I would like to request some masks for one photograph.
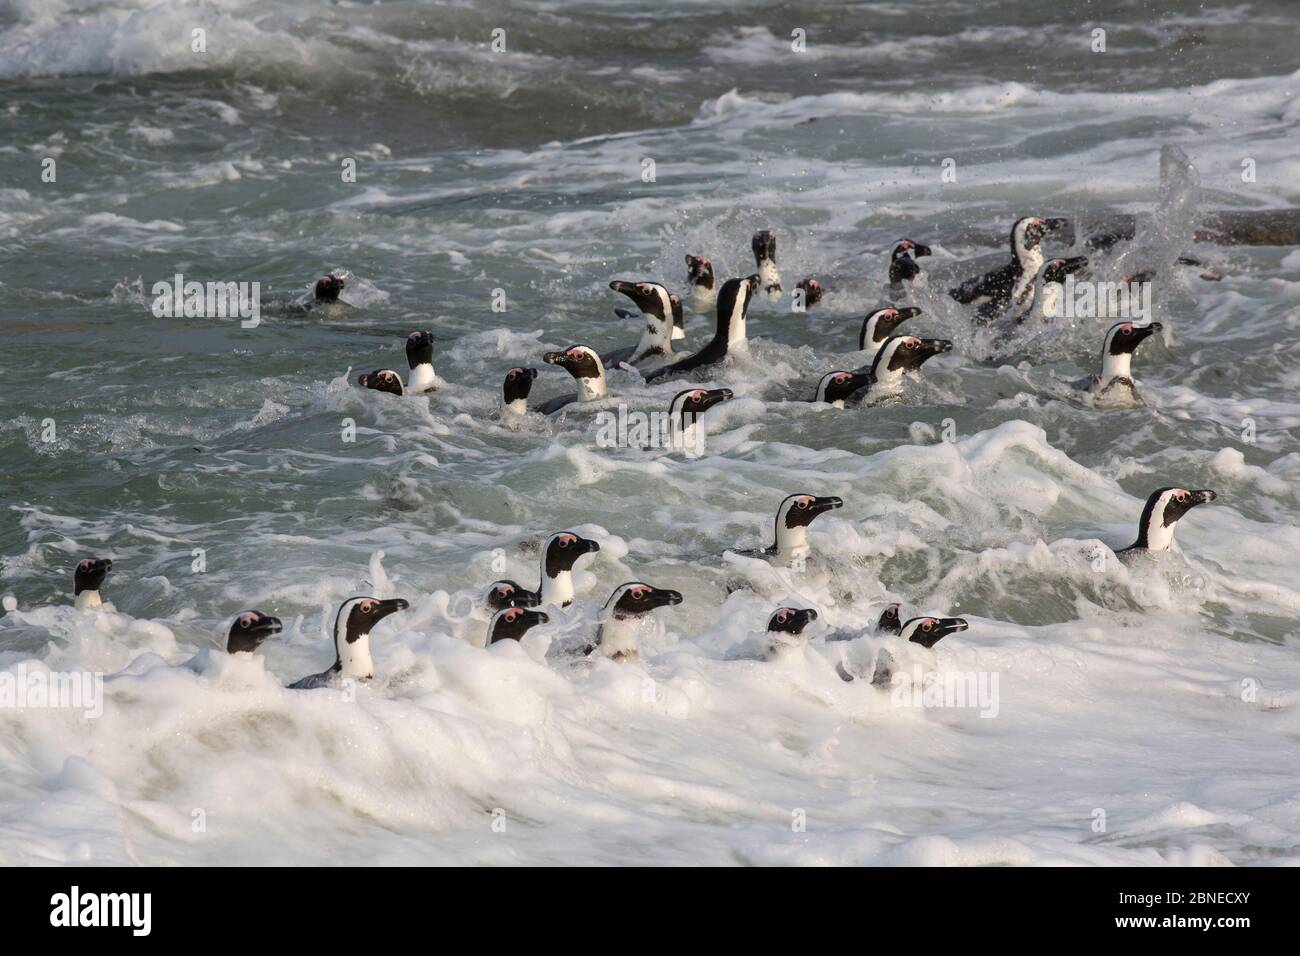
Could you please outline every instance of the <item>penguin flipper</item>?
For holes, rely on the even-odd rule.
[[[567,395],[559,396],[548,401],[538,406],[535,410],[546,415],[551,415],[578,400],[578,395],[575,393]]]
[[[286,685],[287,689],[293,689],[302,690],[315,689],[329,686],[335,669],[331,669],[320,673],[304,677],[290,684]]]

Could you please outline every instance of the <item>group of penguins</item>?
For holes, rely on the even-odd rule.
[[[631,366],[650,382],[722,363],[731,352],[746,350],[746,317],[751,300],[761,291],[774,303],[784,294],[776,262],[776,234],[764,229],[752,237],[757,273],[718,284],[709,257],[686,255],[688,291],[684,299],[655,281],[612,281],[609,288],[629,298],[638,311],[618,314],[642,319],[644,330],[636,346],[602,354],[583,344],[544,354],[543,361],[567,370],[579,391],[550,399],[532,410],[549,416],[571,404],[606,398],[605,366]],[[926,280],[917,259],[932,254],[928,246],[905,238],[892,249],[889,271],[890,305],[872,311],[862,321],[858,347],[870,361],[855,370],[832,370],[821,377],[812,400],[843,408],[848,401],[885,402],[930,358],[952,349],[951,341],[896,334],[899,325],[922,312],[907,304],[911,287]],[[1010,235],[1011,258],[1004,266],[949,290],[955,301],[976,306],[976,323],[1050,324],[1058,309],[1066,277],[1088,266],[1087,257],[1045,258],[1043,240],[1067,224],[1065,219],[1026,217],[1015,222]],[[491,583],[483,600],[491,615],[485,645],[521,640],[530,629],[551,620],[541,607],[564,608],[575,599],[572,572],[579,558],[600,550],[599,543],[568,530],[550,534],[540,552],[540,583],[533,591],[509,579]],[[968,628],[964,618],[922,615],[903,621],[899,604],[889,604],[868,632],[828,634],[824,641],[874,639],[865,668],[843,659],[835,666],[844,680],[866,679],[887,687],[896,671],[948,635]],[[334,621],[335,663],[287,686],[304,690],[374,677],[369,633],[385,617],[410,607],[406,600],[359,596],[342,602]],[[581,646],[581,653],[625,661],[639,658],[639,627],[654,610],[682,603],[682,593],[634,580],[616,587],[604,605],[593,643]],[[773,545],[760,550],[733,553],[797,567],[812,554],[806,532],[815,517],[843,506],[841,498],[800,493],[787,496],[776,510]],[[1191,508],[1217,498],[1213,490],[1164,487],[1151,492],[1140,519],[1136,542],[1117,553],[1169,550],[1177,521]],[[1130,362],[1136,347],[1162,325],[1119,322],[1109,328],[1103,340],[1100,373],[1083,386],[1098,396],[1115,393],[1135,398]],[[403,397],[434,391],[442,384],[433,369],[433,336],[418,330],[407,337],[408,377],[392,369],[378,369],[358,377],[360,386]],[[782,606],[771,612],[762,644],[762,656],[769,660],[805,642],[804,629],[819,618],[816,609]],[[669,406],[675,439],[691,443],[697,419],[709,408],[734,396],[728,388],[678,391]],[[251,653],[282,628],[279,618],[247,610],[230,623],[226,649],[230,654]],[[100,589],[113,564],[109,559],[89,558],[75,566],[75,605],[85,609],[102,605]],[[536,368],[514,367],[507,372],[503,386],[503,414],[525,416]],[[699,351],[683,357],[672,344],[685,338],[683,310],[716,315],[715,337]],[[317,281],[313,294],[318,304],[338,302],[345,278],[334,273]],[[817,279],[807,277],[795,287],[806,308],[815,305],[827,291]],[[1105,248],[1114,242],[1102,237],[1093,248]],[[1179,264],[1202,265],[1184,257]]]

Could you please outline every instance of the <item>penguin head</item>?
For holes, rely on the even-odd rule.
[[[508,405],[515,401],[528,399],[532,385],[538,374],[537,369],[525,367],[514,367],[507,372],[503,382],[503,394],[504,402]]]
[[[1019,259],[1023,254],[1038,248],[1047,234],[1068,225],[1068,220],[1061,218],[1024,217],[1014,224],[1011,235],[1012,252]]]
[[[672,400],[669,411],[670,419],[684,428],[693,423],[696,418],[715,405],[730,400],[735,396],[732,390],[724,388],[714,389],[700,389],[696,388],[680,392]]]
[[[767,631],[799,635],[809,623],[818,619],[817,611],[813,609],[801,609],[790,607],[781,607],[776,610],[769,619],[767,626]]]
[[[539,602],[539,598],[535,593],[521,587],[517,582],[507,579],[501,579],[489,586],[486,597],[486,602],[489,607],[498,610],[513,607],[535,607]]]
[[[1103,355],[1115,355],[1132,354],[1145,339],[1164,328],[1160,322],[1154,322],[1144,325],[1127,322],[1114,324],[1108,331],[1104,340]]]
[[[510,607],[498,611],[492,619],[489,626],[487,643],[491,645],[499,641],[508,640],[519,641],[529,629],[540,624],[549,623],[550,617],[543,612],[519,607]]]
[[[405,347],[409,368],[414,369],[421,364],[431,364],[433,357],[433,341],[432,334],[427,331],[414,331],[407,336]]]
[[[895,329],[905,321],[920,314],[922,310],[917,307],[899,307],[889,306],[875,310],[864,317],[860,333],[859,350],[877,349],[892,335]]]
[[[336,621],[336,642],[340,638],[350,644],[369,634],[373,627],[389,615],[409,608],[409,602],[403,599],[395,599],[381,600],[373,597],[365,596],[348,599],[341,605]]]
[[[316,301],[325,303],[338,301],[341,293],[345,286],[344,278],[334,274],[329,274],[317,280],[314,287],[314,297]]]
[[[901,259],[912,259],[933,255],[930,247],[908,239],[901,239],[894,248],[891,255],[891,261],[897,261]]]
[[[1197,506],[1217,499],[1217,492],[1207,489],[1188,489],[1176,487],[1164,487],[1156,490],[1148,497],[1139,525],[1139,537],[1133,547],[1155,550],[1167,550],[1172,543],[1174,526],[1188,511]]]
[[[361,374],[357,380],[358,384],[366,388],[400,396],[404,394],[404,386],[401,377],[396,371],[389,369],[380,369],[367,373]]]
[[[840,370],[827,373],[820,379],[814,401],[828,403],[841,402],[856,392],[870,384],[871,379],[868,371],[849,372]]]
[[[681,296],[676,294],[669,294],[669,300],[671,309],[673,325],[676,329],[684,329],[684,314],[683,301]]]
[[[912,643],[916,643],[928,648],[932,647],[940,640],[949,634],[966,630],[969,626],[966,620],[958,618],[917,617],[908,620],[901,628],[900,637]]]
[[[572,375],[574,379],[604,379],[603,364],[597,354],[590,348],[584,345],[576,345],[567,349],[545,353],[543,359],[546,363],[562,367]]]
[[[899,634],[901,630],[900,605],[896,603],[892,603],[885,608],[878,621],[878,629],[883,633]]]
[[[662,284],[646,281],[633,282],[621,280],[614,280],[609,283],[610,289],[626,296],[634,302],[642,313],[654,316],[663,321],[670,320],[672,316],[672,305],[670,295]]]
[[[771,230],[761,230],[754,233],[751,243],[756,262],[760,264],[766,261],[776,262],[776,233]]]
[[[834,496],[822,497],[805,494],[793,494],[784,499],[777,513],[778,530],[782,528],[791,529],[808,526],[819,514],[842,507],[843,503],[842,499]]]
[[[804,291],[804,302],[805,306],[810,306],[815,304],[820,301],[825,291],[819,281],[814,278],[809,277],[799,281],[795,287]]]
[[[79,562],[74,569],[74,595],[78,595],[85,591],[99,591],[107,575],[112,569],[112,561],[108,559],[88,558]]]
[[[282,624],[278,618],[266,615],[259,611],[249,610],[236,617],[230,626],[228,633],[227,653],[254,652],[264,640],[273,635],[281,632]]]
[[[884,373],[894,373],[898,374],[917,371],[928,359],[951,350],[953,346],[951,341],[936,339],[923,339],[913,336],[891,336],[884,344],[878,352],[872,367],[873,376],[880,379]]]
[[[600,544],[593,540],[583,538],[571,532],[566,531],[551,535],[544,548],[543,566],[545,575],[553,578],[564,572],[571,571],[579,558],[586,554],[600,551]]]
[[[1068,258],[1056,258],[1048,260],[1044,263],[1040,271],[1040,277],[1043,283],[1064,284],[1067,275],[1075,273],[1088,265],[1088,257],[1081,256]]]
[[[639,617],[661,607],[681,604],[684,598],[679,591],[656,588],[643,582],[628,582],[617,587],[612,593],[605,606],[606,610],[616,619],[623,619]]]
[[[698,286],[708,289],[713,289],[715,280],[713,265],[710,259],[706,256],[694,256],[686,253],[685,259],[688,270],[688,285],[692,287]]]

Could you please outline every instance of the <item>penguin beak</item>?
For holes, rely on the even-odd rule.
[[[566,351],[554,351],[543,354],[543,361],[548,364],[557,365],[567,369],[572,361]]]
[[[601,549],[599,543],[593,540],[579,538],[574,546],[579,555],[590,553],[598,553]]]
[[[931,247],[917,243],[913,243],[913,253],[914,257],[923,257],[932,255]]]
[[[920,346],[913,351],[914,360],[909,367],[915,370],[931,358],[944,353],[951,351],[953,347],[953,342],[947,340],[931,339],[922,339]]]
[[[282,623],[279,618],[259,614],[258,619],[250,630],[254,634],[264,638],[282,632]]]
[[[809,507],[809,511],[814,515],[818,515],[827,511],[837,509],[843,506],[843,502],[841,498],[834,496],[828,496],[826,497],[816,497],[813,502]]]
[[[1137,344],[1154,334],[1162,330],[1163,326],[1158,322],[1153,322],[1144,327],[1135,326],[1133,331],[1134,337],[1134,348],[1136,348]]]
[[[794,616],[794,621],[796,628],[796,633],[801,632],[809,623],[818,619],[818,612],[814,609],[800,609]]]
[[[1064,259],[1062,269],[1065,274],[1071,274],[1085,268],[1089,262],[1087,256],[1079,256]]]
[[[1206,503],[1217,499],[1217,494],[1214,490],[1204,489],[1202,490],[1194,490],[1190,492],[1190,506],[1194,506]]]
[[[542,624],[546,624],[550,622],[549,616],[543,612],[532,610],[526,610],[522,612],[523,616],[523,622],[530,628]]]
[[[394,613],[408,609],[410,605],[408,601],[398,598],[378,601],[377,606],[370,616],[372,621],[378,621]]]
[[[898,308],[897,309],[899,317],[896,323],[897,324],[920,315],[923,310],[918,307],[911,306]]]
[[[113,565],[111,559],[95,559],[90,569],[92,573],[107,575],[112,569]]]
[[[684,598],[681,593],[675,590],[654,588],[643,600],[652,608],[680,605]]]
[[[1069,223],[1067,218],[1057,217],[1059,218],[1049,218],[1042,220],[1045,229],[1049,232],[1060,230],[1068,226]]]
[[[702,399],[698,403],[702,411],[706,411],[713,406],[732,399],[735,396],[731,389],[724,388],[707,391]]]

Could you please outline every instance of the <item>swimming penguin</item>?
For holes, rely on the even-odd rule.
[[[1156,490],[1148,497],[1139,522],[1137,540],[1131,545],[1115,553],[1122,554],[1138,551],[1167,551],[1171,546],[1177,522],[1193,507],[1215,500],[1218,493],[1208,489],[1194,490],[1172,487],[1164,487]]]
[[[538,374],[538,370],[534,368],[516,367],[508,371],[503,382],[503,403],[506,410],[517,415],[523,415],[527,413],[527,402],[533,382]]]
[[[425,331],[414,331],[408,335],[405,346],[410,372],[409,380],[405,389],[406,393],[419,394],[434,391],[441,385],[432,365],[433,345],[432,333]]]
[[[947,635],[969,629],[969,624],[964,618],[913,617],[903,624],[897,638],[886,638],[876,657],[871,683],[877,687],[889,687],[893,681],[894,674],[914,664],[929,663],[930,655],[916,651],[911,645],[918,645],[928,651]]]
[[[802,293],[803,312],[821,300],[824,294],[824,287],[814,278],[810,277],[798,281],[796,288],[796,296]]]
[[[1115,324],[1107,331],[1101,352],[1102,368],[1099,375],[1095,375],[1076,384],[1093,396],[1095,401],[1119,404],[1130,404],[1137,401],[1136,385],[1131,375],[1131,359],[1136,348],[1148,337],[1162,329],[1162,323],[1156,322],[1145,325],[1124,322]]]
[[[751,244],[757,266],[760,281],[769,301],[774,302],[779,301],[782,295],[782,286],[776,262],[776,233],[770,230],[760,230],[754,234]]]
[[[767,634],[763,649],[764,660],[771,660],[779,656],[782,652],[805,643],[803,632],[808,624],[819,619],[816,609],[802,609],[791,607],[781,607],[776,610],[769,619],[766,630]]]
[[[981,277],[972,277],[948,293],[959,303],[981,305],[980,314],[988,319],[1001,314],[1013,303],[1025,307],[1029,307],[1035,281],[1044,259],[1041,243],[1047,234],[1067,225],[1067,220],[1060,218],[1046,219],[1028,216],[1017,221],[1013,227],[1010,238],[1012,258],[1006,265]]]
[[[336,274],[327,274],[316,281],[313,292],[314,302],[321,304],[326,304],[338,302],[341,293],[345,287],[344,277]]]
[[[389,369],[381,369],[366,373],[361,373],[356,382],[363,387],[399,396],[405,395],[405,390],[401,376],[396,371]]]
[[[860,390],[868,387],[871,383],[871,375],[869,371],[848,372],[840,370],[827,373],[820,379],[815,395],[811,401],[815,403],[827,403],[836,408],[844,408],[846,399]]]
[[[605,370],[599,355],[586,345],[575,345],[565,350],[548,352],[542,358],[548,364],[557,365],[569,372],[578,384],[580,391],[551,399],[538,407],[537,411],[549,415],[577,401],[592,401],[605,398],[607,393]]]
[[[883,634],[899,634],[902,627],[900,615],[901,606],[897,603],[891,603],[885,608],[877,622],[877,632]]]
[[[923,339],[913,336],[891,336],[877,353],[869,369],[870,380],[866,389],[855,395],[855,400],[873,402],[896,395],[901,390],[905,375],[918,373],[921,366],[930,358],[950,351],[953,345],[949,340]],[[854,373],[861,373],[865,369],[859,368]]]
[[[720,363],[733,351],[747,351],[746,322],[749,305],[758,286],[759,279],[756,274],[745,278],[732,278],[724,283],[717,297],[717,326],[714,337],[705,347],[686,358],[651,371],[645,376],[647,382],[666,376],[692,371],[699,368]]]
[[[917,307],[907,306],[903,307],[887,306],[875,310],[867,314],[862,322],[859,338],[859,350],[867,353],[873,359],[885,342],[902,323],[921,314],[922,310]]]
[[[686,304],[694,314],[707,316],[713,314],[716,305],[717,291],[713,266],[709,257],[686,254],[685,258],[688,271]]]
[[[675,327],[673,298],[665,287],[657,283],[616,280],[609,283],[611,289],[629,297],[637,306],[643,327],[640,339],[635,346],[616,350],[600,357],[606,366],[615,367],[625,362],[634,366],[663,362],[671,358]],[[623,310],[616,310],[621,317],[632,317]],[[680,298],[675,309],[680,313]]]
[[[834,496],[822,497],[805,494],[793,494],[786,497],[778,508],[774,523],[775,541],[768,548],[747,550],[726,549],[732,553],[748,557],[769,557],[791,562],[807,558],[811,553],[811,548],[807,540],[807,527],[820,514],[842,507],[842,499]]]
[[[545,613],[524,608],[511,607],[498,611],[492,619],[489,625],[486,644],[489,646],[503,640],[519,641],[534,626],[549,623],[550,618]]]
[[[683,597],[679,591],[657,588],[642,582],[629,582],[619,586],[612,592],[603,609],[594,650],[603,656],[618,661],[636,661],[639,657],[637,633],[642,618],[657,608],[682,604]]]
[[[282,628],[281,620],[253,610],[244,612],[234,619],[228,631],[226,651],[231,654],[243,652],[252,653],[256,651],[263,641],[273,635],[281,632]]]
[[[514,607],[536,607],[540,602],[540,595],[536,592],[525,589],[515,581],[507,579],[502,579],[490,585],[486,595],[485,602],[489,608],[497,611]]]
[[[336,659],[333,665],[323,672],[305,677],[287,686],[291,689],[310,689],[332,686],[342,679],[364,680],[373,677],[374,668],[370,652],[369,635],[373,627],[385,617],[409,607],[409,603],[403,599],[382,600],[369,596],[350,598],[342,603],[336,615],[334,626],[334,640],[336,648]]]
[[[100,607],[103,603],[100,590],[106,577],[112,569],[112,561],[108,559],[88,558],[79,562],[74,569],[74,606],[80,609]]]
[[[1031,307],[1020,314],[1016,320],[1018,324],[1029,322],[1048,324],[1054,319],[1064,315],[1064,298],[1066,277],[1079,271],[1089,265],[1087,257],[1080,256],[1067,258],[1055,258],[1045,261],[1036,275]]]
[[[698,420],[709,408],[733,398],[734,394],[730,389],[689,389],[676,394],[669,405],[670,436],[674,450],[691,452],[698,455],[703,453],[703,433]]]
[[[574,595],[571,572],[578,559],[586,554],[600,552],[599,542],[583,538],[571,532],[566,531],[552,534],[547,540],[541,551],[541,577],[538,590],[534,592],[520,591],[519,602],[522,606],[531,597],[536,596],[534,604],[525,606],[547,605],[566,606],[573,601]]]
[[[903,238],[895,246],[891,254],[889,272],[889,292],[891,301],[896,302],[906,301],[913,285],[921,286],[925,285],[925,276],[916,260],[919,257],[931,256],[932,252],[931,247]]]

